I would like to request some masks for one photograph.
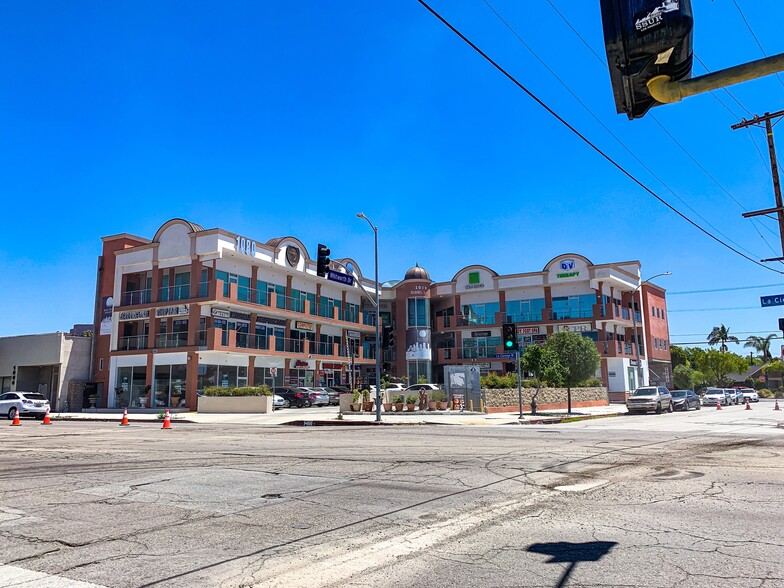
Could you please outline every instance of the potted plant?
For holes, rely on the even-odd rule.
[[[148,408],[148,394],[150,393],[152,386],[147,384],[143,389],[139,396],[138,403],[139,403],[139,407],[144,408]]]
[[[413,411],[416,409],[417,397],[412,395],[411,395],[407,397],[406,401],[407,407],[407,411]]]
[[[381,384],[382,392],[382,405],[385,412],[391,412],[392,408],[392,404],[389,400],[387,392],[388,385],[389,387],[390,379],[389,375],[383,375]]]
[[[89,395],[88,399],[90,407],[91,408],[95,408],[96,406],[98,396],[97,393],[93,393]]]
[[[372,412],[374,404],[373,400],[371,400],[370,395],[370,390],[366,388],[362,392],[362,407],[365,412]]]
[[[353,395],[352,402],[350,406],[352,412],[360,412],[362,408],[361,399],[362,396],[360,391],[357,389],[353,389]]]
[[[402,395],[398,395],[393,398],[393,404],[396,412],[400,412],[403,410],[404,402],[404,398]]]
[[[430,395],[430,400],[434,401],[436,405],[438,410],[445,410],[448,408],[448,404],[446,394],[441,390],[433,390]]]

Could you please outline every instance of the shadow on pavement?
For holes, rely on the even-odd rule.
[[[527,552],[543,554],[550,556],[546,563],[570,563],[554,588],[560,588],[564,587],[577,562],[594,562],[599,560],[607,554],[618,542],[593,541],[591,542],[577,543],[565,542],[539,543],[529,546]]]

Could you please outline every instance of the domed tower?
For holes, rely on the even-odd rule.
[[[429,383],[433,381],[432,367],[430,301],[430,286],[432,282],[429,272],[417,264],[405,273],[405,278],[394,286],[395,291],[393,317],[393,327],[395,346],[390,350],[394,374],[399,376],[406,375],[409,384],[416,383],[420,376],[424,376]]]

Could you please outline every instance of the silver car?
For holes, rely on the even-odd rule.
[[[320,407],[330,405],[330,400],[329,395],[326,389],[319,387],[302,387],[298,389],[305,393],[306,393],[312,406],[318,406]]]
[[[741,390],[734,388],[729,389],[725,389],[725,391],[728,395],[730,399],[730,402],[736,405],[744,403],[743,396]]]
[[[43,419],[44,415],[50,408],[49,401],[44,395],[37,392],[27,392],[18,391],[14,392],[8,392],[0,395],[0,415],[6,414],[9,419],[13,419],[17,414],[20,416],[33,416],[39,419]]]
[[[707,388],[703,396],[703,400],[702,401],[704,406],[714,406],[717,404],[721,404],[727,406],[733,401],[727,393],[725,389],[721,388]]]
[[[669,412],[673,412],[673,407],[672,396],[666,387],[661,387],[650,386],[638,388],[632,392],[626,403],[627,409],[629,413],[653,411],[660,415],[663,410]]]

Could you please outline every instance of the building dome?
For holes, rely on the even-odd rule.
[[[417,264],[408,270],[405,275],[405,280],[413,279],[417,279],[431,281],[430,273],[425,269],[421,267]]]

